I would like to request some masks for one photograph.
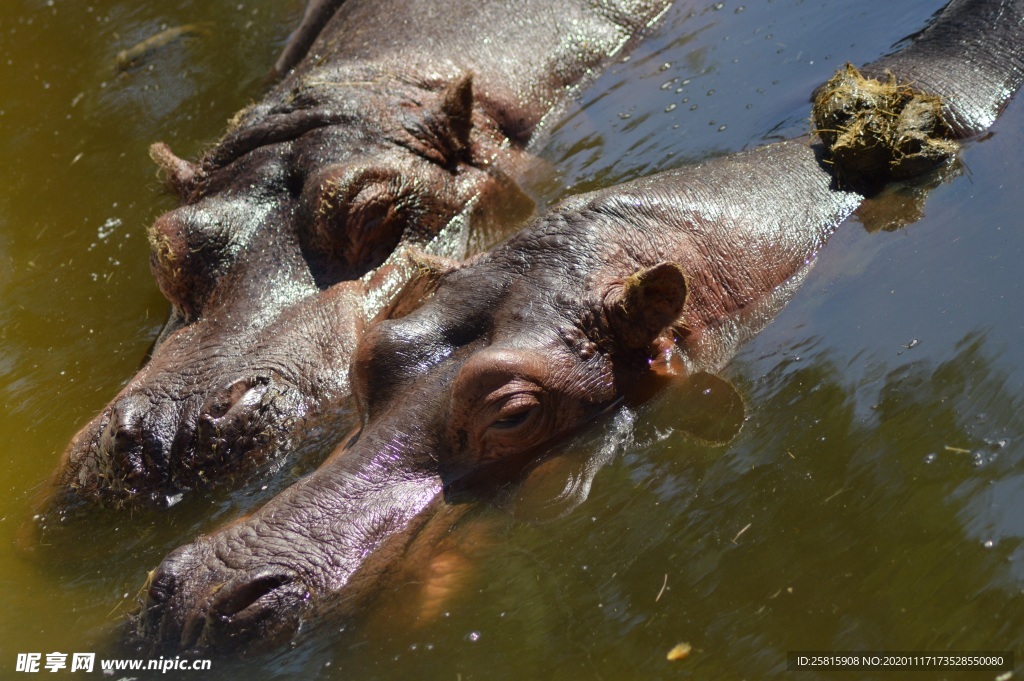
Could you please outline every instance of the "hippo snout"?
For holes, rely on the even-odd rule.
[[[136,621],[135,632],[139,640],[163,649],[181,652],[204,650],[232,651],[248,647],[254,641],[277,644],[293,637],[297,632],[301,615],[310,597],[310,591],[296,572],[282,566],[266,565],[244,569],[235,569],[223,564],[203,541],[181,548],[169,555],[153,573],[146,594],[146,602]]]
[[[286,378],[272,371],[227,375],[220,379],[203,378],[198,385],[182,385],[180,376],[154,376],[132,384],[74,438],[65,455],[65,464],[58,480],[58,495],[54,500],[65,508],[82,502],[121,505],[166,505],[182,493],[218,480],[246,474],[273,457],[287,442],[289,434],[305,415],[307,398]],[[203,386],[216,386],[204,392]]]
[[[470,505],[463,504],[451,512],[443,501],[443,486],[428,447],[390,424],[365,433],[334,453],[329,461],[251,514],[170,553],[150,577],[146,603],[129,633],[133,639],[151,643],[162,651],[193,652],[219,651],[253,653],[297,638],[306,623],[329,619],[348,622],[359,618],[364,608],[397,584],[424,579],[414,570],[405,572],[402,562],[412,554],[428,556]],[[426,559],[412,562],[420,567],[430,564]]]

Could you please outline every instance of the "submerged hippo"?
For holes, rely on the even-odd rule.
[[[431,549],[438,550],[461,514],[549,453],[551,444],[609,410],[656,374],[675,373],[680,381],[723,366],[740,342],[768,322],[798,284],[830,233],[862,202],[863,194],[837,184],[829,149],[804,137],[569,199],[510,239],[459,267],[423,272],[435,292],[418,307],[369,327],[355,350],[350,377],[361,420],[360,429],[317,470],[251,515],[169,554],[153,575],[133,635],[154,647],[190,651],[245,649],[287,642],[323,618],[344,620],[364,613],[371,599],[401,582],[422,584],[422,599],[432,599],[440,589],[435,578],[409,579],[407,561],[423,561],[422,572],[432,574]],[[984,131],[1019,86],[1024,72],[1024,0],[965,0],[953,2],[906,50],[871,65],[869,71],[892,69],[896,76],[943,98],[950,136],[963,138]]]
[[[315,0],[277,66],[288,74],[263,100],[238,114],[226,135],[195,164],[177,158],[165,144],[154,145],[151,152],[184,205],[158,218],[150,230],[152,270],[173,311],[146,365],[96,418],[74,436],[56,476],[55,506],[60,509],[79,502],[163,504],[208,483],[245,480],[255,467],[290,449],[293,435],[331,418],[348,395],[347,371],[352,350],[364,324],[385,308],[390,295],[419,264],[398,257],[376,272],[400,243],[462,258],[465,233],[453,227],[469,220],[525,220],[533,206],[512,181],[543,121],[582,83],[664,12],[671,0],[520,2],[512,14],[505,2],[462,0],[440,4],[426,0]]]

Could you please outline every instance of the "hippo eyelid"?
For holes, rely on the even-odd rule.
[[[485,411],[497,412],[494,417],[486,427],[486,429],[496,429],[502,431],[512,430],[525,424],[544,406],[541,400],[534,394],[519,390],[511,394],[503,396],[483,407]]]
[[[530,415],[529,410],[524,410],[515,414],[498,419],[492,422],[489,427],[491,428],[503,430],[515,428],[524,424]]]

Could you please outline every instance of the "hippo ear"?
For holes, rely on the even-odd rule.
[[[663,262],[656,265],[639,270],[619,284],[614,285],[604,298],[604,311],[614,339],[619,346],[628,351],[647,351],[654,340],[668,327],[675,323],[682,313],[686,301],[687,291],[685,276],[680,266],[674,263]]]
[[[450,166],[469,160],[471,150],[470,135],[472,127],[473,94],[472,73],[466,73],[448,85],[440,94],[440,101],[432,106],[404,118],[404,126],[412,138],[406,141],[415,151],[445,166]]]
[[[432,255],[415,248],[406,248],[399,257],[378,269],[368,282],[368,289],[380,291],[389,286],[386,279],[398,279],[401,283],[390,300],[375,317],[374,321],[384,319],[397,319],[407,315],[422,305],[433,293],[442,277],[457,268],[458,261],[440,256]]]
[[[472,126],[473,92],[472,82],[473,78],[472,73],[468,72],[460,78],[452,82],[445,90],[441,106],[441,111],[447,122],[452,148],[459,156],[464,156],[470,148],[470,134]]]
[[[167,186],[183,200],[191,193],[202,172],[199,166],[195,164],[180,158],[173,153],[168,145],[162,142],[158,142],[151,145],[149,149],[149,155],[164,173]]]

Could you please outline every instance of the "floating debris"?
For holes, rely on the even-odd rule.
[[[917,91],[888,74],[884,81],[864,78],[852,64],[847,64],[819,90],[815,98],[812,114],[814,131],[825,144],[839,180],[852,186],[874,188],[888,181],[909,178],[933,169],[954,158],[959,148],[951,130],[942,117],[942,100],[938,97]]]
[[[153,55],[158,50],[179,40],[196,37],[209,34],[209,28],[202,24],[188,24],[167,28],[141,41],[128,49],[120,51],[116,57],[116,71],[123,72],[139,66]]]
[[[667,655],[667,660],[672,661],[677,661],[685,659],[689,656],[692,650],[692,645],[684,642],[685,643],[679,643],[670,650]]]

